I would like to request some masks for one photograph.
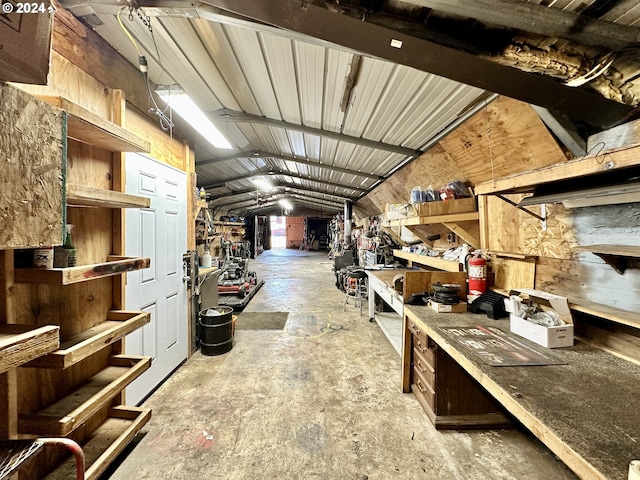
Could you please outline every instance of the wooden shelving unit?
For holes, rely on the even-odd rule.
[[[128,311],[114,311],[109,311],[105,321],[89,329],[62,342],[59,349],[38,358],[26,364],[25,367],[44,368],[66,368],[90,356],[106,346],[115,342],[148,323],[150,319],[150,314],[146,312]]]
[[[125,115],[125,98],[120,90],[102,91],[87,91],[87,104],[95,105],[98,114],[60,96],[42,96],[39,102],[23,90],[15,90],[16,103],[7,102],[11,119],[27,105],[32,107],[34,128],[24,137],[40,145],[22,144],[18,148],[32,150],[39,146],[47,155],[7,176],[15,185],[16,218],[36,219],[39,223],[18,223],[16,241],[4,243],[0,248],[9,249],[62,244],[62,228],[66,222],[76,225],[74,238],[90,262],[101,262],[68,268],[44,269],[5,268],[5,283],[11,284],[14,307],[5,309],[15,313],[5,321],[23,318],[34,325],[0,325],[0,372],[12,370],[3,381],[6,396],[18,405],[5,413],[2,429],[9,438],[18,438],[22,435],[61,436],[77,439],[82,445],[89,464],[85,478],[96,480],[150,418],[151,411],[120,406],[122,390],[151,366],[151,358],[122,356],[124,336],[150,322],[150,313],[115,310],[122,307],[124,288],[115,275],[150,267],[150,257],[124,257],[123,216],[117,212],[102,214],[92,207],[115,209],[150,207],[149,198],[123,193],[124,159],[120,152],[150,152],[150,143],[122,127]],[[75,478],[75,462],[71,460],[71,469],[56,463],[56,455],[41,455],[42,461],[29,466],[33,471],[31,478],[41,478],[59,466],[48,478]],[[113,281],[99,282],[86,286],[79,283],[112,276]],[[38,327],[43,318],[51,319],[58,325]],[[112,179],[112,187],[103,188],[105,175]],[[40,307],[52,309],[40,318]],[[70,333],[60,342],[59,331]],[[67,169],[67,156],[76,160]],[[27,195],[36,187],[39,196]]]
[[[138,433],[151,417],[151,409],[117,406],[110,409],[108,418],[92,435],[89,441],[81,445],[85,458],[86,467],[85,480],[95,480],[105,471],[108,466]],[[75,476],[75,461],[71,457],[67,462],[63,463],[53,472],[47,476],[45,480],[67,480]]]
[[[63,97],[55,96],[38,96],[41,100],[67,112],[67,132],[69,138],[109,151],[126,152],[150,152],[150,143],[138,137],[127,130],[72,102]]]
[[[11,368],[17,367],[55,350],[59,347],[59,326],[50,325],[38,327],[33,325],[3,324],[0,327],[0,373],[4,373]]]
[[[479,215],[477,211],[472,212],[467,212],[433,216],[414,216],[401,219],[389,220],[384,225],[393,227],[400,226],[412,226],[432,224],[442,224],[466,221],[475,221],[479,219]]]
[[[47,284],[68,285],[72,284],[120,274],[150,267],[150,257],[131,257],[109,256],[107,262],[95,264],[64,268],[42,269],[15,269],[15,283],[38,284]]]
[[[68,206],[84,206],[110,208],[148,208],[150,205],[150,198],[137,196],[120,192],[74,184],[67,184],[66,198]]]
[[[450,213],[452,214],[429,216],[416,216],[399,219],[387,220],[382,226],[387,228],[394,227],[406,227],[426,243],[430,244],[427,239],[423,238],[414,228],[422,225],[441,224],[464,240],[468,244],[475,248],[480,248],[480,240],[460,226],[458,223],[468,221],[479,221],[479,211],[470,211],[472,212]]]
[[[217,221],[213,221],[212,224],[214,225],[225,226],[229,226],[244,227],[244,223],[240,222],[229,222]]]
[[[433,257],[425,255],[421,255],[413,253],[405,252],[401,250],[393,250],[394,257],[400,258],[422,265],[450,272],[457,272],[462,271],[462,265],[457,261],[446,260],[438,257]]]
[[[18,419],[18,430],[25,434],[65,436],[82,424],[109,402],[129,384],[150,367],[151,357],[134,357],[122,355],[114,355],[109,358],[109,365],[92,377],[78,389],[55,403],[32,415],[20,415]]]
[[[532,192],[537,185],[571,179],[599,173],[612,170],[606,164],[613,165],[615,169],[620,169],[638,164],[637,151],[632,147],[608,152],[601,152],[597,155],[590,155],[566,162],[530,171],[493,181],[482,183],[475,186],[475,195],[487,194]],[[606,162],[602,161],[606,155]]]

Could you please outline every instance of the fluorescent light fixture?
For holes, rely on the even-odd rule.
[[[273,189],[273,185],[269,182],[269,180],[264,177],[255,177],[250,180],[259,188],[265,190],[269,190]]]
[[[289,200],[285,199],[281,199],[277,202],[286,210],[292,210],[293,208],[293,206]]]
[[[186,121],[198,132],[214,146],[221,149],[232,149],[233,147],[206,115],[200,109],[187,94],[185,94],[178,86],[173,85],[169,86],[159,86],[155,91],[161,99],[170,106],[170,108]]]

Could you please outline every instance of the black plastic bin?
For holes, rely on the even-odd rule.
[[[200,311],[198,320],[199,342],[202,354],[212,356],[226,353],[232,349],[233,341],[232,329],[233,325],[233,317],[232,319],[233,308],[225,306],[215,306],[204,310]],[[210,310],[218,311],[218,315],[206,313]]]

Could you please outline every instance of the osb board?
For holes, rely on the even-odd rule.
[[[567,160],[562,151],[535,112],[528,104],[504,97],[500,97],[470,119],[420,157],[393,175],[356,204],[356,212],[365,212],[371,215],[383,212],[385,203],[405,203],[409,201],[411,189],[416,186],[438,188],[455,179],[474,185],[479,183]]]
[[[64,120],[62,112],[47,105],[15,87],[0,84],[0,160],[3,164],[0,173],[0,247],[5,248],[19,248],[62,244],[62,227],[64,215],[63,196],[65,163],[63,130]]]
[[[546,228],[540,220],[533,216],[494,196],[487,196],[486,201],[488,217],[486,225],[487,241],[487,249],[493,251],[507,252],[555,258],[571,258],[572,254],[571,250],[577,243],[575,227],[571,218],[571,211],[566,209],[561,205],[546,205]],[[536,215],[541,215],[541,207],[537,206],[526,207]],[[517,203],[523,195],[508,195],[506,197]]]

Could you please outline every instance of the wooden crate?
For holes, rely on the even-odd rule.
[[[464,198],[446,201],[439,201],[422,203],[414,205],[418,215],[423,216],[430,216],[443,215],[457,213],[472,212],[477,210],[476,197],[470,197],[468,198]]]

